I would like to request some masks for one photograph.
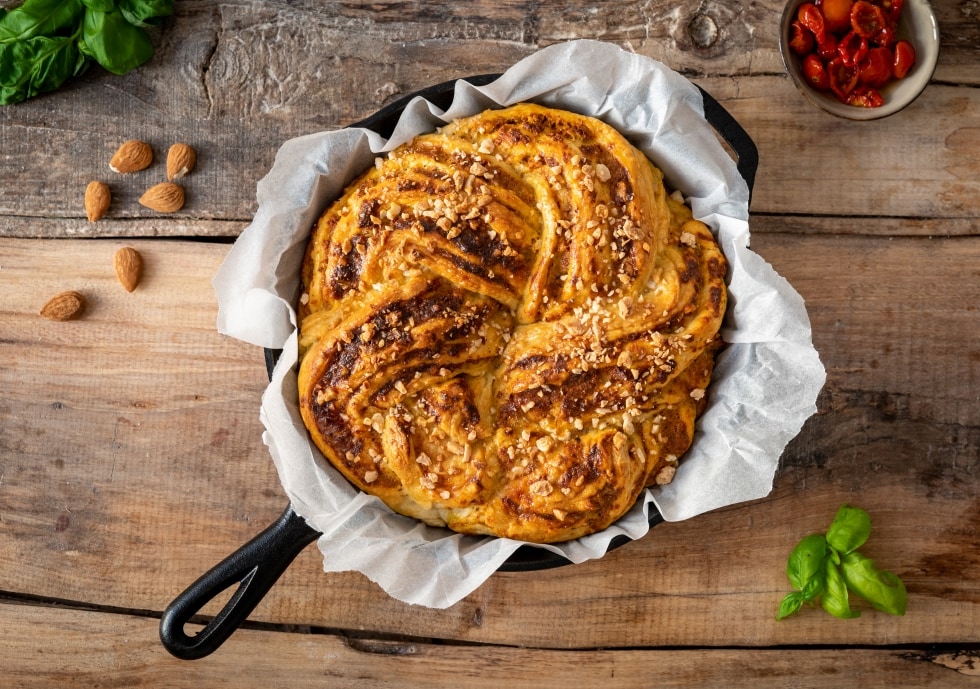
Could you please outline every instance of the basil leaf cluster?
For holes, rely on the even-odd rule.
[[[874,609],[895,615],[905,615],[909,598],[904,584],[895,574],[877,569],[874,562],[856,551],[868,541],[871,530],[871,519],[866,511],[845,504],[841,506],[825,535],[817,533],[806,536],[798,543],[789,556],[786,571],[787,577],[795,590],[782,599],[776,619],[780,620],[797,612],[806,604],[813,604],[817,599],[825,611],[841,619],[860,617],[860,611],[850,609],[849,593],[853,593],[869,602]]]
[[[123,74],[144,63],[153,56],[153,46],[145,29],[160,22],[161,18],[173,15],[173,0],[26,0],[23,4],[12,10],[0,10],[0,105],[13,104],[58,88],[68,79],[82,74],[94,61],[113,74]]]

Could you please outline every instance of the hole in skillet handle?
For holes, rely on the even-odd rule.
[[[701,87],[697,86],[702,96],[705,118],[729,146],[736,156],[736,166],[745,181],[751,194],[758,165],[758,152],[755,144],[742,127],[718,101]],[[349,126],[371,129],[387,139],[392,134],[403,111],[410,101],[421,96],[443,110],[448,109],[454,97],[456,80],[451,80],[424,89],[400,98],[372,115]],[[569,560],[558,554],[542,548],[523,545],[500,567],[498,571],[515,572],[543,570],[571,564]],[[499,78],[500,74],[485,74],[462,78],[475,86],[486,85]],[[266,365],[270,378],[280,351],[265,349]],[[625,536],[618,536],[611,541],[607,552],[623,545],[631,540]],[[648,520],[651,528],[665,520],[654,507]]]

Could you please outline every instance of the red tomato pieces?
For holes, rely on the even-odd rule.
[[[854,0],[822,0],[819,7],[824,17],[826,30],[835,33],[843,32],[849,29],[851,25],[851,11]]]
[[[803,3],[798,10],[798,20],[802,26],[812,32],[818,40],[826,31],[824,17],[820,10],[813,3]]]
[[[870,108],[879,107],[883,104],[883,100],[879,92],[870,86],[862,85],[854,89],[849,95],[847,99],[847,104],[859,107],[866,107]]]
[[[838,44],[837,51],[839,55],[847,66],[852,66],[860,64],[868,54],[869,46],[867,39],[861,36],[857,32],[853,31],[844,36]]]
[[[841,102],[847,103],[850,95],[858,83],[858,69],[854,66],[845,64],[842,58],[838,56],[830,61],[826,66],[829,80],[830,88]]]
[[[879,32],[886,26],[885,18],[881,8],[865,0],[857,0],[853,6],[851,14],[851,27],[856,33],[866,39],[874,39]]]
[[[892,23],[897,24],[903,5],[904,0],[879,0],[876,4],[880,5],[887,20]]]
[[[800,5],[790,29],[789,48],[798,56],[804,80],[816,90],[832,92],[840,102],[859,107],[880,107],[884,102],[879,90],[894,79],[903,79],[915,64],[915,50],[907,40],[897,40],[897,31],[904,0],[814,0]]]
[[[907,41],[902,40],[897,42],[894,49],[894,59],[892,73],[895,79],[901,79],[905,77],[915,62],[915,52],[913,46]]]
[[[886,47],[876,47],[870,49],[866,57],[859,65],[859,82],[878,89],[883,86],[892,78],[894,58],[890,49]]]
[[[897,24],[889,24],[882,28],[876,35],[874,42],[880,46],[891,47],[895,44],[897,36]]]
[[[838,43],[836,36],[826,31],[822,36],[816,38],[817,44],[816,52],[823,60],[828,61],[837,55]]]
[[[802,64],[802,70],[804,77],[811,86],[821,91],[826,91],[830,90],[830,82],[828,74],[823,62],[816,54],[811,54],[805,57]],[[889,63],[889,75],[891,66]]]
[[[813,34],[802,26],[798,21],[794,21],[791,26],[791,33],[789,43],[791,50],[797,55],[802,57],[813,52],[815,45],[815,40]]]

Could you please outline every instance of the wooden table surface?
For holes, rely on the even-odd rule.
[[[157,51],[151,62],[122,77],[94,68],[52,94],[0,109],[0,663],[3,687],[646,687],[956,687],[980,684],[980,127],[980,8],[974,0],[936,0],[943,45],[933,80],[917,102],[891,118],[869,123],[842,122],[807,105],[784,73],[776,44],[782,2],[525,0],[318,2],[196,0],[176,3],[176,15],[152,35]],[[441,611],[397,603],[359,573],[324,574],[316,547],[305,549],[241,629],[217,653],[195,662],[172,658],[157,639],[161,612],[184,587],[275,519],[287,502],[261,437],[258,407],[266,381],[262,350],[216,333],[212,276],[256,209],[256,187],[287,138],[345,126],[404,94],[457,76],[498,72],[542,47],[574,38],[596,38],[659,59],[709,91],[736,117],[759,147],[760,163],[751,206],[752,246],[803,294],[828,377],[815,414],[785,451],[770,496],[658,528],[597,561],[535,573],[498,573],[456,606]],[[904,579],[911,599],[905,617],[888,616],[855,601],[862,617],[845,622],[814,608],[778,623],[774,613],[788,588],[785,559],[798,538],[826,527],[844,501],[867,509],[875,527],[863,552]],[[163,155],[178,140],[199,151],[198,167],[186,180],[187,206],[162,216],[137,205],[142,189],[164,179]],[[145,172],[124,177],[107,171],[110,155],[127,138],[151,143],[158,161]],[[145,256],[145,278],[135,292],[126,293],[113,277],[112,253],[127,244]],[[77,320],[51,323],[37,314],[49,296],[68,289],[84,292],[89,304]],[[94,178],[110,182],[114,201],[105,219],[90,224],[81,209],[85,185]]]

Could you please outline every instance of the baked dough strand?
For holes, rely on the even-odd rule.
[[[318,449],[353,485],[378,496],[399,513],[464,533],[504,536],[536,543],[569,540],[606,528],[630,508],[645,486],[667,483],[691,443],[696,419],[704,407],[726,304],[726,262],[709,229],[665,190],[661,173],[614,129],[595,119],[528,103],[459,120],[397,148],[349,186],[314,227],[302,271],[299,389],[302,417]]]

